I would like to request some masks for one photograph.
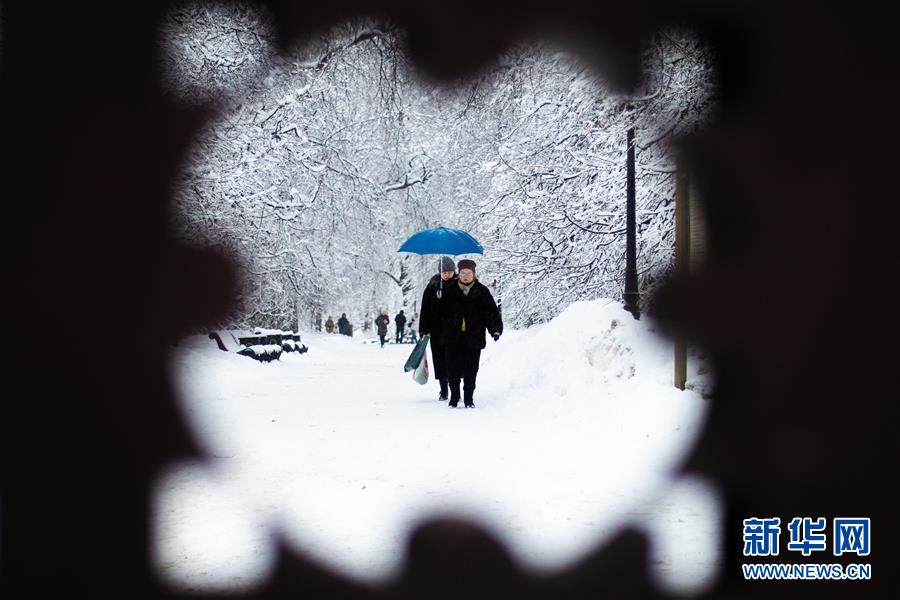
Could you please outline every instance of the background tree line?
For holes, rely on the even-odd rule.
[[[396,247],[416,230],[441,225],[469,230],[487,250],[479,262],[479,276],[488,283],[497,278],[505,319],[514,327],[547,321],[575,300],[620,296],[624,278],[625,130],[634,125],[637,135],[638,264],[643,292],[651,292],[671,267],[674,242],[674,165],[669,146],[674,139],[701,126],[715,102],[709,49],[686,31],[663,31],[649,39],[644,54],[645,76],[640,89],[628,97],[611,93],[591,67],[547,41],[529,39],[508,50],[490,68],[469,80],[442,86],[415,76],[408,59],[402,30],[377,20],[355,20],[329,30],[283,57],[273,53],[273,28],[265,15],[244,3],[227,7],[199,4],[175,9],[160,34],[161,74],[179,102],[218,102],[222,111],[195,143],[179,187],[172,225],[190,243],[223,246],[240,259],[245,283],[231,325],[291,328],[320,314],[346,312],[357,324],[381,307],[413,309],[428,276],[435,272],[436,257],[399,256]]]

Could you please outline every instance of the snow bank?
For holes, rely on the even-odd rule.
[[[656,335],[650,320],[636,320],[616,302],[608,300],[575,302],[549,323],[502,336],[500,341],[486,352],[483,370],[491,373],[496,385],[506,388],[499,403],[556,400],[585,396],[597,397],[593,392],[602,388],[632,386],[640,382],[671,386],[674,372],[672,345]]]
[[[615,302],[599,300],[575,303],[551,322],[521,331],[509,331],[483,351],[474,410],[452,409],[437,400],[437,384],[416,385],[402,367],[413,346],[366,344],[341,335],[303,334],[310,350],[303,357],[286,352],[280,361],[263,364],[221,351],[205,336],[184,341],[173,361],[189,423],[212,461],[208,464],[188,465],[162,478],[159,489],[158,562],[168,579],[202,589],[262,580],[267,574],[272,522],[298,552],[367,580],[389,576],[401,563],[407,532],[422,520],[442,513],[462,516],[494,531],[525,565],[537,569],[562,567],[612,536],[627,522],[662,533],[654,559],[659,572],[677,569],[676,578],[696,583],[714,569],[715,510],[702,484],[673,480],[674,469],[690,448],[706,407],[700,393],[673,388],[673,346],[655,335],[651,320],[636,321]],[[229,531],[213,523],[244,523],[237,513],[255,521]],[[210,514],[208,529],[193,517],[197,514]],[[240,497],[240,507],[225,497],[230,489]]]

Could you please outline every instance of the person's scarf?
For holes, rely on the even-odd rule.
[[[474,277],[472,283],[468,284],[469,285],[464,284],[461,280],[458,280],[458,284],[464,295],[464,296],[468,296],[468,294],[471,290],[476,280]],[[466,323],[465,318],[462,318],[461,327],[461,331],[466,332]]]

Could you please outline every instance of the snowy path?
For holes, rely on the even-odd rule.
[[[213,343],[200,336],[187,340],[172,359],[189,420],[212,461],[175,467],[159,483],[157,530],[158,562],[165,577],[179,587],[243,587],[265,578],[271,555],[270,530],[279,528],[294,548],[323,563],[367,579],[388,576],[401,560],[410,526],[433,514],[460,514],[498,533],[525,565],[536,569],[555,568],[590,550],[628,519],[656,533],[659,546],[653,559],[659,574],[672,585],[697,585],[708,577],[718,559],[712,543],[717,525],[715,505],[698,482],[672,482],[667,474],[688,447],[702,417],[703,403],[698,394],[676,390],[666,383],[667,347],[637,326],[617,326],[618,313],[586,303],[548,325],[510,333],[484,350],[475,410],[451,409],[436,400],[437,384],[418,386],[401,367],[412,346],[378,346],[342,336],[304,335],[309,354],[283,356],[280,362],[264,364],[216,350]],[[581,328],[574,343],[568,318],[577,320]],[[583,324],[586,309],[603,314]]]

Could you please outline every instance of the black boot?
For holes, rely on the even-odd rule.
[[[451,380],[449,383],[450,391],[450,395],[449,406],[454,408],[457,407],[461,395],[460,390],[459,380],[453,381]]]
[[[464,403],[465,407],[470,408],[474,408],[473,396],[475,388],[475,375],[471,375],[464,378]]]
[[[439,379],[440,389],[439,397],[439,401],[446,401],[448,398],[449,389],[446,377],[441,379]]]

